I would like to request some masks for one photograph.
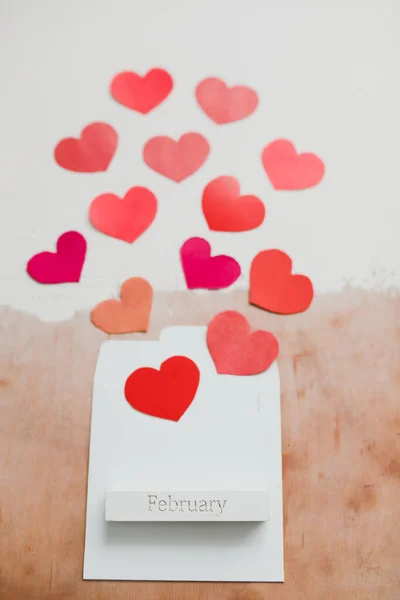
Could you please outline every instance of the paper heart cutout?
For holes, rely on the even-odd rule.
[[[211,257],[211,248],[209,243],[203,238],[194,237],[187,240],[182,246],[180,252],[182,265],[188,289],[207,289],[211,290],[225,288],[234,283],[239,277],[241,273],[241,268],[238,262],[230,256],[222,255]]]
[[[233,232],[247,231],[256,228],[263,222],[265,215],[265,207],[258,197],[250,195],[240,196],[240,184],[236,178],[228,176],[221,176],[210,182],[204,189],[202,199],[202,206],[204,215],[211,230]]]
[[[106,171],[113,157],[117,147],[118,140],[118,136],[113,127],[105,123],[96,122],[85,127],[82,131],[79,138],[65,138],[58,143],[54,151],[54,156],[56,161],[62,168],[76,172],[93,172]]]
[[[303,275],[292,275],[292,261],[288,255],[279,250],[265,250],[256,255],[251,264],[250,277],[250,303],[272,312],[282,314],[292,314],[304,311],[310,306],[313,298],[313,287],[309,278]]]
[[[206,78],[196,86],[196,97],[199,104],[205,113],[217,124],[224,124],[240,120],[245,118],[254,112],[258,104],[258,97],[256,92],[250,88],[245,86],[236,86],[229,88],[224,81],[218,78]]]
[[[131,243],[137,239],[150,225],[154,220],[157,210],[157,200],[153,193],[148,189],[143,187],[132,187],[125,195],[122,200],[117,196],[113,194],[103,194],[95,198],[92,202],[89,211],[89,219],[92,225],[98,230],[106,235]]]
[[[325,169],[324,163],[319,157],[312,153],[297,154],[295,147],[292,142],[285,140],[275,140],[264,148],[262,155],[262,160],[264,168],[273,186],[277,190],[299,190],[309,188],[318,184],[322,179],[324,175]]]
[[[151,309],[153,293],[151,285],[144,278],[130,278],[121,286],[120,295],[121,300],[112,299],[101,302],[91,311],[91,321],[96,327],[109,334],[120,334],[147,331]]]
[[[127,379],[125,385],[125,398],[132,407],[141,412],[152,416],[174,421],[179,421],[194,399],[199,385],[200,373],[196,364],[189,358],[182,356],[174,356],[169,358],[162,363],[159,371],[149,367],[140,368],[132,373]]]
[[[39,283],[48,284],[54,284],[70,282],[79,282],[85,258],[87,245],[84,237],[79,233],[75,231],[69,231],[61,235],[58,239],[55,253],[46,251],[37,254],[32,257],[27,264],[27,271],[30,276]]]
[[[179,182],[196,172],[204,163],[210,151],[210,147],[206,139],[201,135],[197,133],[186,133],[177,141],[165,136],[160,136],[152,138],[146,143],[143,149],[143,158],[145,163],[151,168],[157,172],[174,181]]]
[[[244,316],[235,311],[228,311],[217,314],[208,325],[207,334],[207,344],[218,374],[228,374],[240,376],[255,375],[268,369],[277,357],[279,352],[279,343],[273,334],[266,331],[259,331],[251,332],[250,324]]]
[[[129,108],[144,114],[148,113],[165,100],[173,88],[173,81],[169,73],[162,69],[156,68],[150,70],[145,76],[141,76],[133,72],[123,72],[116,75],[112,80],[110,89],[112,97],[121,104]]]

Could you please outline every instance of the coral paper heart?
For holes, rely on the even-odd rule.
[[[226,176],[222,176],[210,182],[204,189],[202,199],[202,206],[204,215],[211,230],[233,232],[247,231],[256,228],[263,222],[265,215],[265,209],[263,204],[258,197],[250,195],[240,196],[240,186],[238,181],[234,177]]]
[[[125,382],[125,398],[133,408],[143,413],[153,416],[174,421],[178,421],[190,406],[196,394],[200,378],[200,373],[196,364],[189,358],[182,356],[173,356],[162,363],[159,371],[149,367],[141,368],[133,372]]]
[[[30,259],[27,265],[27,271],[30,276],[39,283],[48,284],[54,284],[70,282],[79,282],[85,258],[87,244],[85,238],[79,233],[75,231],[70,231],[61,235],[58,239],[56,253],[48,252],[44,252],[37,254]]]
[[[143,187],[133,187],[126,194],[122,200],[117,196],[113,194],[104,194],[97,197],[92,201],[89,212],[89,220],[94,227],[105,234],[124,241],[131,243],[139,237],[150,225],[154,219],[157,211],[157,199],[151,191]]]
[[[151,309],[153,292],[151,285],[145,279],[139,278],[129,278],[121,287],[120,294],[121,300],[112,299],[99,303],[91,312],[91,320],[94,325],[108,334],[118,334],[138,332],[147,332]]]
[[[207,333],[207,344],[218,374],[228,374],[242,376],[258,374],[268,369],[279,354],[279,343],[273,334],[266,331],[259,331],[251,332],[250,324],[244,316],[235,311],[226,311],[215,316],[208,326]]]
[[[267,250],[259,253],[252,261],[250,275],[250,303],[272,312],[282,314],[292,314],[304,311],[310,306],[313,298],[313,287],[309,278],[303,275],[292,275],[292,261],[289,256],[279,250]]]
[[[182,246],[180,252],[182,265],[188,289],[219,289],[228,287],[236,281],[242,272],[239,263],[230,256],[222,255],[211,257],[211,248],[209,243],[205,239],[193,237],[187,240]]]
[[[216,78],[207,78],[198,84],[196,88],[196,97],[199,104],[205,113],[217,124],[224,124],[240,120],[245,118],[254,112],[258,103],[258,97],[255,91],[248,87],[244,86],[235,86],[230,88],[225,84],[223,80]]]
[[[146,164],[155,171],[174,181],[179,182],[191,175],[199,169],[205,161],[210,151],[210,147],[206,139],[201,135],[197,133],[186,133],[177,142],[166,136],[160,136],[152,138],[146,143],[143,149],[143,157]]]
[[[113,127],[105,123],[92,123],[84,128],[81,133],[80,138],[67,138],[60,141],[57,145],[54,152],[55,159],[58,164],[65,169],[76,172],[93,172],[106,171],[112,159],[117,147],[118,137],[116,132]]]
[[[116,75],[111,82],[111,94],[114,99],[121,104],[131,109],[139,112],[143,114],[147,114],[162,102],[168,96],[172,89],[173,85],[172,77],[163,69],[156,68],[149,71],[145,76],[141,76],[133,72],[123,72]]]
[[[312,153],[297,154],[296,150],[292,142],[285,140],[276,140],[264,148],[262,155],[262,160],[264,168],[273,186],[277,190],[299,190],[309,188],[318,184],[322,179],[324,175],[325,169],[324,163],[319,157]]]

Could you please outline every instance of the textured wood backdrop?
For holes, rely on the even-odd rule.
[[[217,311],[235,308],[247,314],[254,326],[268,328],[276,334],[282,347],[279,362],[282,392],[286,584],[251,584],[116,582],[83,582],[82,575],[92,382],[99,346],[108,336],[92,327],[86,312],[69,321],[52,325],[8,308],[0,312],[0,528],[0,598],[6,600],[50,599],[105,600],[317,600],[394,600],[400,597],[400,300],[387,294],[348,292],[316,298],[309,312],[291,317],[273,316],[248,305],[243,292],[199,295],[184,292],[156,294],[149,337],[157,338],[161,327],[174,324],[205,324]]]

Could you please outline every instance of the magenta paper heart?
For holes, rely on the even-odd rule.
[[[215,289],[226,288],[235,282],[239,277],[241,273],[241,268],[237,261],[230,256],[222,255],[211,257],[211,248],[209,243],[205,239],[193,237],[187,240],[182,246],[180,252],[182,265],[188,289]]]
[[[61,235],[58,239],[56,253],[48,252],[44,252],[34,255],[29,261],[27,265],[27,271],[30,276],[39,283],[48,284],[52,284],[70,282],[79,282],[85,258],[87,244],[85,238],[79,233],[75,231],[70,231]]]

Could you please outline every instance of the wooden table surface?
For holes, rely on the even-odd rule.
[[[99,346],[108,337],[92,326],[85,312],[64,323],[43,323],[34,317],[7,308],[0,312],[0,465],[0,598],[6,600],[50,599],[105,600],[315,600],[396,600],[400,595],[400,300],[386,295],[349,292],[316,298],[310,310],[301,315],[281,318],[249,306],[244,292],[199,297],[185,293],[156,294],[149,337],[156,338],[162,326],[174,324],[205,324],[217,311],[235,308],[247,314],[254,326],[268,329],[276,333],[282,347],[279,362],[282,390],[285,540],[285,584],[107,582],[82,581],[88,453],[92,382]]]

